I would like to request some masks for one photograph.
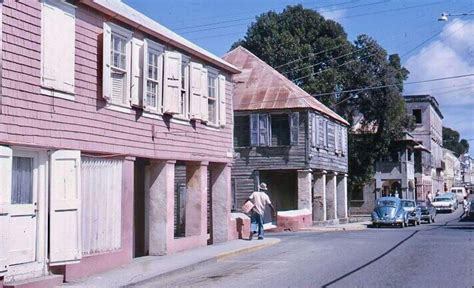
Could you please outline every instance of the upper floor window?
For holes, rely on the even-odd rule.
[[[102,83],[103,87],[103,97],[113,104],[130,106],[130,92],[131,54],[131,46],[132,32],[111,23],[104,23],[103,48],[104,48],[103,69],[103,79]]]
[[[422,110],[420,109],[413,109],[413,115],[415,119],[415,123],[417,124],[421,124],[422,122]]]
[[[294,113],[268,114],[264,113],[239,116],[235,116],[234,131],[234,143],[236,147],[257,146],[277,146],[298,145],[299,128],[299,112],[292,112]]]
[[[181,88],[179,101],[178,106],[178,114],[185,116],[187,116],[189,103],[188,105],[189,93],[189,67],[190,69],[189,60],[187,59],[183,59],[181,66]]]
[[[144,53],[146,53],[145,58],[144,85],[144,105],[147,109],[155,111],[161,111],[161,105],[162,101],[161,97],[162,93],[162,81],[163,59],[163,48],[159,45],[153,43],[145,39],[145,49]]]
[[[217,124],[217,94],[218,96],[217,90],[218,86],[217,85],[217,75],[216,75],[212,73],[208,73],[208,118],[210,123],[213,124]]]
[[[42,28],[41,34],[42,52],[41,57],[42,71],[42,84],[44,93],[65,98],[73,98],[75,82],[75,6],[59,0],[44,0],[42,10]],[[53,93],[50,91],[55,91],[60,93]]]

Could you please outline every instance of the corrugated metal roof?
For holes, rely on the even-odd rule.
[[[81,0],[81,3],[87,5],[105,13],[120,21],[122,21],[143,32],[150,34],[168,44],[181,49],[195,56],[211,63],[222,69],[232,73],[240,73],[239,69],[215,55],[200,47],[172,31],[129,6],[121,1],[115,0]]]
[[[235,49],[227,53],[223,58],[228,62],[240,68],[242,72],[233,76],[233,80],[236,84],[235,85],[233,100],[234,110],[238,111],[255,110],[272,110],[298,108],[308,108],[313,109],[329,117],[346,125],[350,124],[339,115],[317,100],[312,96],[246,49],[240,46]]]

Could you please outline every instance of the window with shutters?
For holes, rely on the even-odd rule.
[[[125,94],[127,83],[127,62],[126,47],[128,40],[120,35],[113,33],[111,37],[111,55],[110,53],[111,61],[111,68],[112,90],[112,102],[119,104],[126,104],[126,92]]]
[[[210,124],[217,124],[217,104],[218,90],[217,75],[210,72],[208,72],[208,119]]]
[[[179,101],[178,106],[178,114],[182,116],[187,118],[188,114],[188,109],[189,103],[188,105],[190,86],[189,88],[190,82],[190,62],[188,58],[183,57],[183,59],[181,67],[181,88]]]
[[[250,120],[249,115],[244,115],[240,116],[240,115],[234,117],[234,146],[237,147],[246,147],[250,146]]]
[[[103,56],[103,96],[109,104],[130,107],[131,103],[131,95],[130,91],[131,85],[131,54],[132,32],[112,23],[104,23]]]
[[[155,45],[151,42],[147,40],[146,51],[145,50],[146,55],[145,60],[146,58],[145,77],[146,86],[145,89],[145,96],[144,103],[146,109],[154,111],[161,112],[162,98],[161,99],[162,91],[162,85],[163,53],[163,49],[159,46]]]
[[[256,146],[269,146],[276,147],[281,146],[298,145],[299,125],[299,112],[294,112],[292,113],[270,114],[253,114],[235,117],[234,131],[235,147]]]
[[[42,13],[41,40],[42,47],[41,56],[41,65],[42,83],[41,93],[47,95],[69,99],[74,99],[75,82],[75,6],[60,0],[45,0],[43,3]],[[57,36],[60,35],[60,40]]]
[[[271,114],[271,135],[272,137],[271,142],[271,146],[286,146],[290,144],[290,128],[288,114]]]

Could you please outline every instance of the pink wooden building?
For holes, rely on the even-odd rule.
[[[231,199],[230,166],[233,154],[232,137],[232,94],[231,75],[240,72],[237,68],[174,33],[118,0],[6,0],[0,2],[1,20],[0,171],[0,284],[14,286],[24,279],[42,277],[43,281],[68,280],[109,269],[145,255],[164,255],[228,240],[233,237],[230,213]],[[45,285],[52,282],[36,282]]]

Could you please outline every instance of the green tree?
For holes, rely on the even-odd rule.
[[[442,129],[443,139],[443,147],[450,150],[454,152],[454,154],[458,157],[462,154],[469,152],[469,144],[467,140],[465,139],[461,139],[460,141],[460,136],[459,132],[453,129],[447,127],[443,127]]]
[[[314,10],[304,8],[300,5],[289,6],[280,13],[271,11],[258,16],[255,22],[251,24],[244,38],[234,43],[231,49],[241,45],[249,50],[290,79],[310,94],[319,94],[331,92],[331,95],[317,98],[343,116],[352,124],[356,118],[363,117],[362,125],[373,125],[375,129],[374,133],[363,135],[349,135],[349,178],[351,185],[360,185],[366,183],[373,175],[373,167],[376,160],[387,154],[392,141],[400,138],[405,130],[411,128],[411,118],[407,116],[402,95],[403,81],[407,78],[408,70],[401,66],[399,55],[390,55],[373,39],[366,35],[359,35],[353,44],[347,39],[347,35],[341,25],[331,20],[326,19]],[[356,94],[339,93],[343,90],[392,85],[386,88],[362,90]]]

